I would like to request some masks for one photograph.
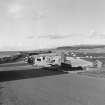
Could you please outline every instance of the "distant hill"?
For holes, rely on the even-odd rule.
[[[55,49],[60,50],[73,50],[86,49],[90,49],[101,48],[105,48],[105,45],[76,45],[74,46],[66,46],[58,47]]]
[[[0,51],[0,57],[4,57],[9,56],[20,55],[18,54],[23,55],[29,54],[30,55],[36,54],[37,56],[37,54],[46,53],[50,53],[54,51],[65,50],[73,50],[83,52],[81,51],[85,52],[84,51],[90,52],[90,51],[95,52],[99,51],[97,52],[104,52],[105,54],[105,45],[75,45],[73,46],[63,46],[52,49],[47,49],[39,50],[25,51]]]
[[[15,55],[19,54],[19,51],[0,51],[0,57],[9,56]]]

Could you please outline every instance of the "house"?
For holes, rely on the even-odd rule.
[[[34,60],[33,66],[40,66],[49,67],[53,65],[61,65],[61,62],[64,62],[64,58],[63,54],[51,53],[47,54],[43,54],[35,55],[31,56],[35,59]]]

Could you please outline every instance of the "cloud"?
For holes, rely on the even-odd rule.
[[[21,18],[23,16],[22,12],[24,8],[24,7],[21,3],[15,2],[16,3],[12,3],[8,5],[8,14],[10,17],[17,18]]]
[[[28,36],[25,38],[29,39],[33,39],[36,38],[32,35]]]
[[[17,4],[12,4],[9,8],[9,12],[13,13],[17,13],[21,11],[23,7],[22,5],[15,3]]]
[[[40,38],[44,38],[53,39],[61,39],[70,37],[70,35],[61,35],[52,34],[48,35],[44,35],[38,37]]]
[[[105,39],[105,34],[104,33],[100,33],[95,31],[92,31],[89,36],[90,38],[94,38]]]
[[[47,16],[46,13],[47,13],[46,10],[40,9],[38,8],[40,7],[35,8],[37,7],[30,2],[28,3],[24,1],[22,1],[18,0],[20,1],[15,1],[8,3],[7,8],[7,16],[8,14],[9,18],[14,19],[22,19],[26,20],[24,19],[31,20],[36,20],[45,18]]]
[[[77,38],[80,37],[78,38],[85,36],[82,34],[78,34],[80,33],[76,34],[78,33],[71,33],[73,34],[63,35],[52,34],[39,36],[39,38],[43,38],[54,39],[62,39],[73,38]]]

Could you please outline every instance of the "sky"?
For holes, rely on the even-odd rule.
[[[105,0],[0,0],[0,50],[31,50],[47,48],[51,48],[61,46],[67,46],[85,44],[105,44]]]

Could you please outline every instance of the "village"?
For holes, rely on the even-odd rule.
[[[88,54],[85,54],[85,56],[82,54],[76,54],[72,52],[66,51],[62,51],[64,52],[55,52],[43,54],[34,55],[34,54],[30,56],[26,56],[24,59],[25,63],[31,64],[32,66],[37,67],[53,67],[51,66],[55,67],[53,66],[59,67],[57,66],[65,67],[68,71],[73,69],[74,71],[73,67],[74,68],[78,70],[79,67],[79,70],[89,70],[89,68],[96,68],[100,69],[104,64],[102,61],[98,60],[101,57],[99,56],[95,56],[97,57],[90,55],[89,57]],[[101,56],[102,60],[104,57]]]

